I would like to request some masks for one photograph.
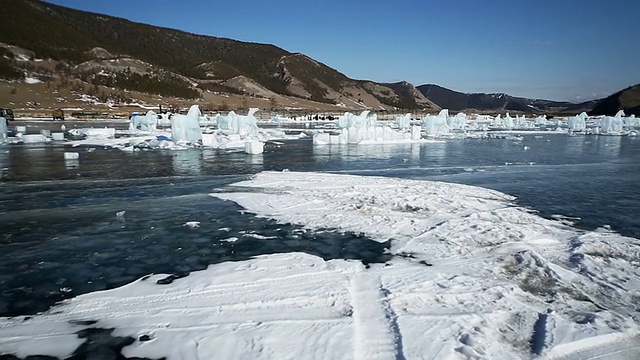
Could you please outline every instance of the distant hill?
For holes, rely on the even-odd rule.
[[[549,114],[576,113],[590,110],[596,102],[587,102],[579,104],[572,103],[537,99],[531,99],[511,96],[503,93],[463,93],[452,90],[433,84],[419,85],[417,88],[425,97],[433,102],[440,107],[455,111],[501,112],[508,111],[526,113]]]
[[[624,90],[598,102],[573,103],[514,97],[506,94],[462,93],[432,84],[416,87],[409,82],[385,83],[355,79],[303,54],[289,52],[274,45],[243,42],[231,39],[200,35],[134,22],[121,18],[81,11],[51,4],[38,0],[1,0],[0,4],[3,20],[0,36],[0,92],[6,91],[11,95],[1,100],[11,106],[24,106],[28,108],[69,106],[87,102],[117,104],[143,102],[168,105],[198,103],[222,110],[231,107],[246,108],[250,106],[297,111],[308,109],[335,111],[355,111],[367,109],[379,111],[411,111],[434,112],[446,107],[452,111],[471,111],[488,113],[507,112],[534,114],[575,114],[593,109],[593,114],[612,113],[621,108],[630,113],[636,112],[640,103],[637,86]]]
[[[386,84],[351,79],[339,72],[303,54],[291,53],[274,45],[243,42],[230,39],[199,35],[177,30],[137,23],[121,18],[76,10],[36,0],[0,1],[0,10],[4,15],[0,37],[2,56],[0,62],[0,78],[13,81],[21,78],[23,73],[31,74],[42,81],[93,89],[97,93],[123,90],[189,99],[202,99],[208,93],[230,93],[253,97],[287,99],[290,104],[296,104],[295,98],[346,109],[372,108],[376,110],[415,109],[432,111],[440,109],[408,83]]]
[[[624,110],[625,114],[628,115],[635,114],[636,116],[640,116],[640,84],[636,84],[613,94],[597,102],[593,108],[589,113],[591,115],[608,115],[613,116],[620,110]]]

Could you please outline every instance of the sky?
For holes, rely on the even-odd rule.
[[[525,97],[579,102],[603,97],[640,82],[640,23],[637,16],[640,12],[640,1],[620,0],[361,0],[208,0],[46,0],[58,5],[125,18],[133,21],[183,30],[189,32],[252,42],[273,44],[288,51],[303,53],[353,78],[385,82],[407,81],[415,85],[435,84],[461,92],[496,92]]]

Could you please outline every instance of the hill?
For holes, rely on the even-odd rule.
[[[339,72],[303,54],[291,53],[274,45],[244,42],[137,23],[121,18],[76,10],[36,0],[0,1],[0,10],[3,14],[3,30],[0,34],[0,78],[17,83],[28,78],[34,78],[59,92],[74,90],[77,96],[84,92],[102,101],[122,101],[134,97],[152,97],[155,101],[174,102],[178,99],[188,99],[207,102],[221,102],[220,94],[244,102],[265,102],[271,107],[299,107],[333,109],[360,109],[393,110],[397,108],[433,111],[440,109],[408,83],[386,84],[351,79]]]
[[[577,113],[590,110],[593,106],[595,102],[587,102],[579,104],[564,102],[516,97],[501,93],[463,93],[452,90],[433,84],[419,85],[417,88],[425,97],[433,102],[440,107],[456,111],[499,112],[508,112],[506,111],[525,113],[550,114]]]
[[[593,108],[589,113],[591,115],[608,115],[613,116],[620,110],[624,110],[625,114],[628,115],[635,114],[636,116],[640,116],[640,84],[636,84],[613,94],[597,102]]]

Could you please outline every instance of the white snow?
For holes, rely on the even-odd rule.
[[[122,350],[125,357],[181,359],[424,359],[530,359],[535,345],[542,359],[637,358],[640,354],[638,319],[640,241],[608,231],[589,232],[578,230],[556,220],[545,219],[514,204],[512,196],[483,188],[438,182],[289,171],[260,173],[250,180],[234,184],[234,192],[218,192],[210,195],[235,202],[259,216],[314,229],[333,229],[361,233],[380,243],[391,239],[391,253],[397,255],[386,264],[365,265],[355,260],[323,260],[316,256],[298,253],[264,255],[246,261],[217,264],[166,285],[155,284],[167,275],[155,274],[117,289],[82,295],[62,303],[50,311],[30,317],[0,318],[0,352],[24,356],[41,354],[69,357],[82,341],[75,332],[88,327],[115,328],[114,336],[150,336],[150,341],[136,341]],[[81,320],[99,320],[95,325],[80,325]]]
[[[40,79],[32,77],[26,77],[25,79],[25,83],[30,84],[37,84],[43,82]]]

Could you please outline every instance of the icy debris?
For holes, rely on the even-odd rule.
[[[200,227],[200,223],[202,222],[196,221],[188,221],[190,222],[186,222],[183,226],[186,226],[192,228],[196,228]]]

